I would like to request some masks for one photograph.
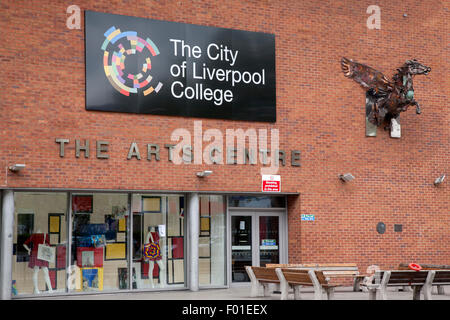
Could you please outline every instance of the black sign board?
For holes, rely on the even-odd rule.
[[[85,17],[86,91],[86,110],[93,110],[225,119],[276,122],[275,36],[271,34],[202,26],[86,11]]]

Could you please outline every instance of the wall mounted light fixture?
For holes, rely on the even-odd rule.
[[[212,174],[214,172],[210,170],[206,170],[204,171],[198,172],[196,173],[197,177],[204,178],[202,177],[206,177]]]
[[[344,182],[348,182],[354,179],[355,177],[350,173],[344,173],[346,174],[342,174],[338,175],[339,179],[343,181]]]
[[[445,174],[443,175],[442,175],[439,177],[434,181],[434,185],[437,186],[441,184],[444,180],[446,176]]]
[[[13,172],[18,172],[25,168],[26,165],[24,164],[15,164],[11,166],[9,166],[9,170]]]

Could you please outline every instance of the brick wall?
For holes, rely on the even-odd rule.
[[[449,161],[449,63],[450,5],[444,1],[403,1],[401,6],[389,1],[154,1],[11,1],[1,1],[0,9],[2,85],[0,121],[0,164],[5,167],[12,163],[26,163],[26,169],[18,175],[0,173],[0,187],[79,188],[167,190],[261,191],[260,165],[175,165],[167,161],[167,149],[162,148],[161,161],[125,159],[131,142],[137,142],[143,155],[148,143],[163,145],[170,142],[170,133],[178,127],[193,130],[194,120],[202,120],[203,131],[215,127],[225,133],[226,129],[279,129],[281,150],[301,149],[301,167],[281,166],[282,192],[300,192],[300,197],[289,197],[289,262],[357,262],[363,270],[372,263],[391,268],[401,262],[450,263],[450,188],[447,180],[437,188],[433,186],[434,179],[444,173],[450,174]],[[74,3],[82,9],[179,22],[276,34],[277,122],[273,124],[161,116],[91,112],[85,111],[84,18],[80,31],[66,28],[66,8]],[[376,138],[365,138],[364,92],[357,84],[342,75],[339,60],[343,55],[369,65],[390,76],[407,59],[416,58],[433,69],[429,75],[414,78],[415,98],[422,104],[422,115],[415,115],[413,108],[401,115],[402,139],[390,139],[389,133],[380,129]],[[381,30],[369,30],[366,25],[368,6],[373,4],[381,7]],[[90,158],[75,158],[75,139],[90,140],[91,154]],[[100,160],[95,157],[95,140],[109,141],[109,160]],[[60,158],[55,138],[69,138],[65,158]],[[345,185],[339,181],[336,175],[350,171],[357,179]],[[212,169],[215,173],[202,181],[195,176],[195,171]],[[374,228],[380,220],[387,225],[386,233],[380,236]],[[315,222],[300,222],[300,214],[315,214]],[[403,224],[403,233],[394,233],[392,224]]]

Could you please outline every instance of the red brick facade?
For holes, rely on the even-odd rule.
[[[175,165],[169,162],[164,144],[170,143],[170,133],[178,127],[193,131],[194,120],[202,120],[203,131],[214,127],[225,133],[227,129],[279,129],[281,150],[301,150],[301,167],[291,167],[288,155],[286,166],[280,168],[283,192],[299,192],[300,196],[289,196],[289,263],[357,262],[362,269],[372,264],[389,267],[405,262],[450,264],[450,187],[447,180],[437,188],[432,184],[437,177],[450,171],[449,61],[450,7],[446,1],[406,1],[399,5],[390,1],[175,1],[6,1],[0,4],[0,27],[2,31],[0,52],[2,93],[0,119],[0,160],[4,167],[13,163],[27,163],[22,173],[1,175],[1,188],[37,188],[154,190],[259,192],[261,188],[260,165]],[[83,10],[89,10],[171,21],[276,34],[277,120],[274,124],[85,111],[84,18],[78,31],[66,28],[66,8],[73,3]],[[433,69],[429,75],[415,77],[416,100],[422,105],[422,115],[415,115],[413,108],[401,115],[402,139],[393,139],[380,127],[377,137],[365,137],[364,92],[356,83],[344,77],[339,66],[342,55],[370,65],[390,77],[405,60],[415,58]],[[367,7],[373,3],[381,7],[381,30],[370,30],[367,26]],[[75,157],[75,139],[90,141],[90,158]],[[148,143],[161,145],[161,161],[146,160],[146,147]],[[97,159],[95,149],[96,140],[109,141],[109,159]],[[143,156],[141,160],[126,158],[131,142],[137,142]],[[70,139],[62,159],[55,138]],[[337,178],[338,174],[350,172],[357,178],[346,185]],[[208,169],[215,173],[206,179],[197,179],[195,172]],[[376,233],[376,225],[380,220],[386,224],[386,234]],[[316,221],[300,221],[300,214],[313,214]],[[394,224],[403,224],[402,233],[394,232]]]

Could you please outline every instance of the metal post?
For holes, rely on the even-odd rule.
[[[12,295],[12,263],[13,241],[14,215],[14,195],[12,190],[3,190],[2,199],[2,213],[1,246],[0,287],[0,300],[10,300]]]
[[[70,290],[76,289],[72,287],[71,278],[72,280],[70,271],[74,272],[71,267],[71,255],[72,233],[72,213],[71,209],[72,203],[72,195],[69,191],[66,194],[67,199],[66,200],[66,214],[65,218],[66,224],[66,237],[65,241],[66,251],[66,255],[65,259],[66,263],[66,292],[70,292]]]
[[[127,202],[128,210],[128,219],[126,219],[127,225],[128,236],[126,240],[127,241],[128,259],[128,289],[133,289],[132,283],[133,281],[133,249],[132,245],[133,237],[133,223],[132,202],[132,194],[128,192],[128,198]]]
[[[199,254],[198,250],[199,240],[199,197],[197,193],[193,193],[188,195],[188,210],[189,232],[190,265],[189,272],[189,285],[191,291],[199,291],[199,277],[198,273],[199,269],[198,262]]]

